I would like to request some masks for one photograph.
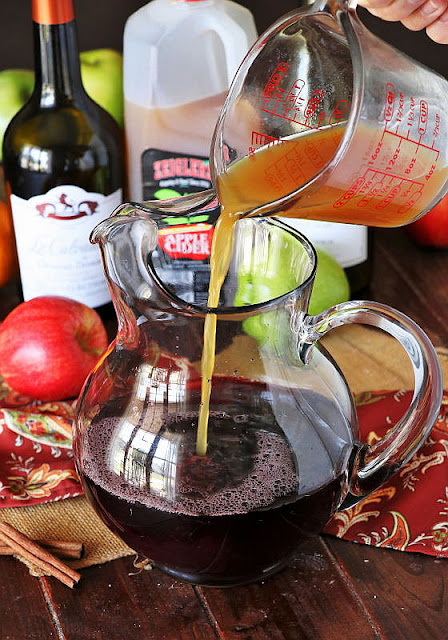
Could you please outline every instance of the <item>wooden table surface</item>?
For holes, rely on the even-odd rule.
[[[290,567],[266,582],[244,587],[222,589],[195,587],[177,582],[155,569],[134,574],[131,557],[82,570],[82,581],[73,591],[51,578],[31,578],[26,567],[14,558],[0,556],[0,636],[2,640],[286,640],[445,640],[448,636],[448,561],[421,555],[365,546],[321,536],[304,546]],[[374,243],[374,273],[369,295],[371,299],[387,303],[408,314],[427,331],[436,346],[448,346],[448,252],[417,249],[402,230],[377,230]]]

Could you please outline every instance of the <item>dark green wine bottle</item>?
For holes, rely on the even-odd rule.
[[[110,214],[122,201],[123,172],[123,155],[122,132],[115,120],[88,96],[82,83],[73,4],[73,0],[32,0],[35,62],[35,86],[31,98],[11,122],[4,136],[3,157],[6,186],[10,199],[19,264],[22,293],[25,300],[42,295],[61,295],[75,299],[95,308],[100,308],[111,302],[103,271],[98,247],[89,243],[90,232],[95,225]]]

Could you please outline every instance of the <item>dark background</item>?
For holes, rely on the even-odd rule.
[[[127,17],[147,2],[144,0],[74,0],[77,20],[80,49],[84,50],[109,47],[121,50],[123,29]],[[32,32],[29,0],[0,0],[0,69],[13,68],[32,68]],[[373,17],[361,8],[358,13],[368,27],[383,38],[448,78],[448,46],[434,44],[423,32],[410,32],[399,24],[383,22]],[[263,30],[281,15],[299,6],[299,0],[243,0],[239,3],[250,9],[254,15],[259,32]]]

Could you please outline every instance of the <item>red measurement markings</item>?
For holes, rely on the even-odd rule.
[[[354,197],[358,195],[360,189],[364,183],[365,179],[363,176],[357,178],[351,187],[337,200],[333,204],[333,208],[338,208],[342,207],[350,201]]]
[[[371,183],[371,186],[366,194],[358,201],[357,206],[360,207],[368,207],[374,198],[377,202],[376,208],[378,208],[378,202],[381,197],[386,196],[390,193],[394,180],[384,174],[377,174],[373,176],[366,176],[366,180]]]
[[[303,152],[308,165],[313,167],[316,172],[320,171],[325,165],[327,160],[323,157],[321,152],[322,146],[318,144],[315,144],[311,139],[305,144]]]
[[[409,101],[407,119],[406,124],[410,130],[414,125],[415,120],[416,102],[414,97],[410,95]]]
[[[386,123],[391,121],[394,113],[395,101],[395,97],[396,93],[395,86],[391,83],[387,83],[386,86],[385,107],[384,112],[384,119]]]
[[[286,63],[279,63],[269,78],[264,88],[263,95],[264,98],[269,99],[273,97],[278,91],[282,91],[280,86],[284,77],[289,69],[289,65]]]
[[[343,207],[355,198],[360,198],[356,204],[358,207],[366,207],[374,200],[382,199],[374,205],[376,209],[382,209],[398,199],[403,203],[400,210],[405,211],[411,207],[414,202],[421,196],[417,195],[422,192],[424,183],[392,175],[386,172],[368,168],[363,175],[358,176],[354,183],[350,187],[332,206],[338,208]]]
[[[416,190],[410,194],[408,199],[405,204],[401,206],[398,210],[398,214],[404,213],[408,211],[413,208],[418,200],[422,197],[423,193],[423,188],[422,188],[418,190]]]
[[[281,118],[301,125],[308,128],[318,128],[326,118],[326,114],[319,111],[322,102],[325,96],[324,89],[315,89],[310,96],[306,90],[306,82],[300,78],[295,78],[291,84],[287,84],[287,75],[290,68],[287,63],[279,63],[270,76],[263,90],[261,110]],[[341,103],[345,101],[338,101],[338,107],[333,110],[333,117],[337,118],[342,108],[346,110],[346,106]],[[308,123],[313,118],[313,124]]]
[[[281,118],[287,120],[301,124],[305,124],[302,120],[304,119],[303,110],[306,103],[305,99],[300,95],[305,86],[305,82],[297,78],[287,92],[279,87],[272,96],[263,95],[263,102],[262,111],[266,112]]]
[[[426,101],[420,100],[419,126],[418,131],[420,136],[423,136],[426,132],[428,121],[428,105]]]
[[[262,99],[263,104],[262,109],[264,111],[275,114],[284,110],[285,91],[281,86],[285,76],[289,69],[289,65],[286,63],[279,63],[270,76],[263,90]]]
[[[285,99],[284,104],[284,114],[282,116],[295,122],[298,115],[301,111],[305,102],[305,99],[301,97],[301,93],[306,83],[301,79],[297,79],[293,84],[288,93]]]
[[[418,103],[414,96],[409,96],[409,101],[405,124],[408,127],[407,136],[400,136],[398,129],[405,116],[404,112],[405,100],[404,96],[402,92],[397,92],[395,86],[391,83],[385,84],[385,104],[384,111],[385,131],[391,135],[396,135],[409,142],[414,144],[418,147],[414,153],[410,157],[408,166],[405,170],[406,175],[410,175],[417,160],[416,156],[418,148],[429,149],[438,155],[431,166],[429,176],[433,174],[439,154],[439,150],[434,147],[436,138],[439,136],[441,120],[440,114],[436,113],[434,117],[434,123],[432,131],[433,141],[432,146],[421,144],[421,138],[428,132],[429,120],[429,106],[426,100],[420,100]],[[419,140],[412,140],[411,135],[411,129],[416,125],[419,138]],[[397,131],[392,131],[387,129],[388,125],[394,117],[396,125]],[[389,160],[389,167],[393,166],[398,156]],[[395,154],[400,152],[397,147]]]
[[[434,140],[433,142],[433,147],[398,135],[391,132],[387,132],[391,135],[394,135],[406,142],[406,149],[403,153],[408,159],[408,163],[404,170],[405,177],[411,178],[414,170],[418,170],[418,173],[421,174],[421,163],[417,164],[419,152],[426,154],[423,159],[425,166],[427,166],[427,171],[425,176],[425,180],[428,181],[436,170],[440,154],[440,150],[434,147]],[[438,130],[437,133],[432,135],[438,135]]]
[[[418,159],[418,151],[431,154],[424,160],[429,170],[431,167],[436,168],[437,163],[440,152],[433,146],[429,146],[393,131],[385,129],[382,133],[369,160],[367,161],[367,165],[380,171],[383,167],[388,171],[392,171],[397,163],[400,162],[400,167],[405,179],[411,179],[413,171]],[[392,151],[390,149],[391,144],[390,141],[391,136],[397,140],[396,145]],[[401,176],[396,175],[397,178]]]
[[[285,195],[285,184],[305,184],[310,178],[310,166],[314,167],[316,172],[321,169],[325,162],[318,145],[308,143],[303,146],[300,145],[294,146],[285,145],[285,153],[274,162],[267,166],[263,174],[264,179],[278,195]]]
[[[410,175],[411,175],[417,161],[417,157],[418,156],[414,155],[409,159],[409,163],[407,167],[405,168],[404,173],[409,176]]]
[[[330,116],[329,120],[329,124],[335,124],[346,118],[346,114],[350,107],[350,102],[347,100],[338,100]]]
[[[403,192],[405,188],[405,180],[398,180],[392,179],[390,184],[387,185],[388,189],[386,189],[385,197],[375,205],[375,209],[385,209],[390,204],[394,201],[402,196]]]
[[[282,142],[282,140],[260,132],[252,131],[251,134],[251,140],[250,145],[248,151],[249,156],[253,155],[258,148],[268,145],[276,144]]]
[[[439,136],[440,132],[441,124],[441,117],[439,113],[435,114],[434,122],[433,135],[434,139],[435,139]]]
[[[315,115],[324,99],[325,95],[325,90],[318,88],[320,89],[315,89],[309,99],[305,108],[304,115],[305,118],[308,122]]]
[[[404,136],[393,131],[387,130],[383,133],[385,134],[399,138],[403,140],[419,149],[424,149],[434,153],[438,156],[440,152],[436,147],[427,145],[412,139],[406,136]]]
[[[358,195],[361,196],[365,190],[365,195],[358,201],[357,206],[360,207],[367,207],[375,197],[376,198],[386,191],[385,178],[384,176],[378,176],[374,174],[374,176],[367,177],[365,185],[362,185]],[[368,190],[363,188],[368,185]]]
[[[425,178],[426,181],[430,180],[432,176],[436,170],[436,164],[432,164],[429,168],[428,172],[426,173]]]
[[[388,161],[386,169],[388,171],[392,171],[396,163],[401,159],[402,153],[402,139],[399,139],[396,147],[392,153],[391,151],[391,156]]]
[[[395,86],[391,83],[385,84],[385,96],[384,119],[386,126],[386,132],[388,125],[395,116],[397,131],[394,135],[398,135],[398,129],[399,123],[402,122],[404,114],[404,96],[402,92],[397,92]],[[429,110],[428,103],[424,100],[420,100],[417,107],[417,102],[413,96],[410,95],[407,119],[408,134],[404,139],[411,141],[410,134],[410,129],[417,123],[417,129],[420,140],[427,133]],[[419,145],[419,140],[414,142]],[[393,130],[387,132],[393,134]]]
[[[381,137],[378,141],[376,145],[375,149],[371,155],[369,160],[366,164],[373,166],[378,159],[382,150],[384,139],[385,132],[383,132]]]
[[[267,134],[255,131],[251,131],[251,145],[258,148],[259,147],[280,142],[282,139],[271,136]]]
[[[398,100],[396,118],[397,125],[398,127],[400,122],[401,123],[405,114],[405,98],[403,93],[399,92],[398,96]]]

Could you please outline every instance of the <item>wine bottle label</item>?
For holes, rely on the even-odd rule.
[[[343,268],[355,266],[364,262],[368,259],[368,230],[367,226],[299,219],[281,218],[285,223],[295,228],[301,232],[309,239],[311,243],[332,255]]]
[[[45,194],[32,197],[26,200],[15,195],[11,195],[11,203],[24,300],[43,295],[60,295],[75,299],[92,307],[98,307],[110,301],[110,297],[103,271],[99,248],[88,241],[91,231],[99,222],[109,216],[122,201],[122,193],[120,189],[107,196],[97,193],[88,192],[79,187],[66,185],[53,188]]]

